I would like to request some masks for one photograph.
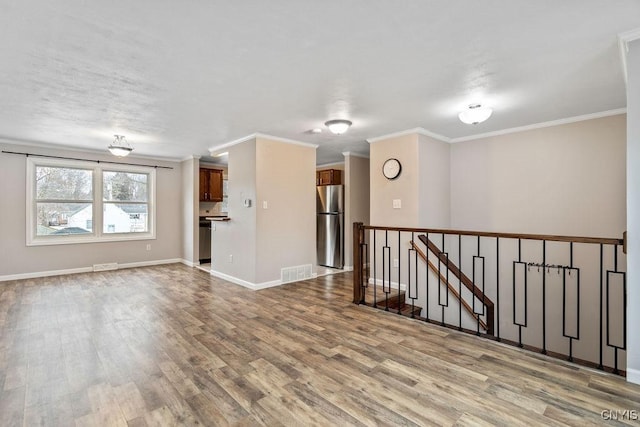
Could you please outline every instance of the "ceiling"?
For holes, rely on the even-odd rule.
[[[257,132],[319,145],[318,165],[343,159],[342,152],[369,153],[366,139],[418,127],[451,139],[627,107],[617,34],[640,28],[640,0],[482,0],[419,0],[233,1],[176,0],[97,1],[3,0],[0,4],[0,138],[6,141],[49,144],[103,151],[116,134],[124,134],[135,149],[134,154],[177,159],[208,154],[209,149]],[[478,100],[494,108],[493,116],[486,123],[465,126],[456,115],[465,106]],[[351,130],[342,136],[330,135],[323,122],[340,117],[354,121]],[[324,128],[322,134],[310,134],[311,128]]]

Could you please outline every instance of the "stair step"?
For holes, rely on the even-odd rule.
[[[371,284],[365,289],[365,298],[367,302],[373,302],[374,298],[374,288],[375,290],[375,300],[378,305],[382,304],[386,304],[385,300],[389,299],[388,300],[389,307],[398,307],[405,303],[405,291],[398,292],[398,288],[386,288],[388,292],[386,294],[382,286],[375,286]]]
[[[411,317],[419,316],[422,310],[422,307],[418,306],[413,307],[409,304],[405,304],[405,306],[401,309],[401,313],[406,316]]]

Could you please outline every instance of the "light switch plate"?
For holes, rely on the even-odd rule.
[[[401,199],[394,199],[393,202],[393,208],[396,209],[401,209]]]

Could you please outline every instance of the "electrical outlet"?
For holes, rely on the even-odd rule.
[[[231,253],[229,256],[229,261],[227,262],[232,263],[233,263],[233,256]]]
[[[263,201],[263,209],[268,209],[268,203],[267,201]]]
[[[146,246],[146,250],[149,251],[151,250],[151,244],[147,244]]]
[[[394,258],[393,261],[393,266],[394,268],[398,268],[399,266],[399,260]]]
[[[393,209],[401,209],[401,199],[394,199],[393,202]]]

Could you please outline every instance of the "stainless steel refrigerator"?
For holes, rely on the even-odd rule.
[[[317,186],[317,263],[320,265],[335,268],[344,268],[344,193],[342,185],[327,185],[325,186]]]

